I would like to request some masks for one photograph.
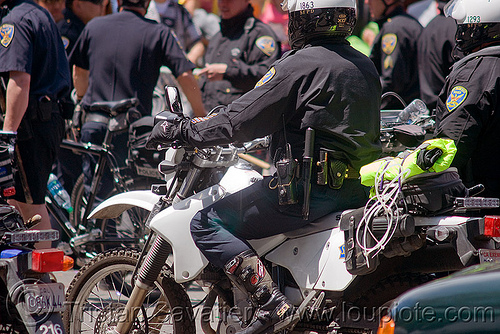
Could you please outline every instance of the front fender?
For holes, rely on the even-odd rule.
[[[203,268],[207,265],[208,261],[195,244],[192,238],[190,230],[190,224],[191,220],[197,212],[211,205],[225,196],[225,191],[221,186],[215,185],[200,192],[186,199],[167,208],[156,215],[151,221],[150,228],[156,232],[172,246],[173,254],[174,277],[177,283],[181,283],[192,280],[201,272]]]
[[[139,190],[137,191],[132,191],[121,193],[111,197],[100,204],[90,213],[89,218],[94,219],[116,218],[125,211],[133,207],[139,207],[151,212],[154,206],[159,200],[161,196],[155,194],[148,190]]]

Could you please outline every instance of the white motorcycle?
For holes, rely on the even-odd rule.
[[[236,333],[251,322],[255,308],[248,296],[233,286],[221,270],[212,266],[194,244],[190,232],[190,221],[198,211],[262,179],[248,164],[238,159],[238,154],[266,144],[267,139],[259,139],[240,147],[231,146],[200,149],[189,147],[167,149],[165,160],[158,167],[168,181],[147,191],[132,191],[114,196],[100,204],[91,214],[92,219],[114,218],[132,207],[140,207],[151,212],[146,224],[152,230],[142,253],[126,249],[115,249],[98,255],[78,272],[68,289],[64,322],[68,333],[182,333],[196,333],[195,318],[200,320],[198,327],[205,333]],[[494,217],[469,217],[456,212],[498,205],[498,200],[478,198],[459,198],[454,201],[453,215],[439,216],[418,216],[402,209],[389,220],[383,217],[373,217],[366,221],[363,209],[333,213],[316,221],[301,229],[263,239],[249,241],[261,258],[281,290],[297,308],[293,316],[278,324],[273,330],[294,333],[373,333],[386,303],[407,289],[479,261],[489,261],[498,255],[496,237],[498,220]],[[202,286],[206,293],[201,314],[195,317],[192,302],[183,286],[193,281]],[[168,90],[169,109],[177,113],[162,113],[159,117],[178,117],[181,112],[175,91]],[[386,240],[377,250],[377,240]]]

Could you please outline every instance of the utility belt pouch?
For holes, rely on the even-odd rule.
[[[317,185],[327,185],[333,189],[340,189],[342,186],[347,173],[348,168],[347,164],[339,160],[332,158],[330,152],[324,149],[320,149],[319,161],[317,163],[318,172],[317,173]]]
[[[283,159],[276,162],[277,176],[277,182],[279,205],[286,205],[295,204],[298,202],[297,195],[297,184],[296,175],[297,161],[293,159],[291,152],[291,146],[287,142],[286,147],[286,153]]]
[[[342,187],[344,180],[346,176],[347,168],[347,164],[346,164],[339,160],[332,159],[329,164],[328,166],[329,170],[329,180],[328,184],[330,188],[335,189],[339,189]]]
[[[320,152],[319,156],[319,160],[317,163],[317,184],[321,186],[327,185],[328,183],[328,162],[327,160],[328,156],[328,152],[325,150],[321,149]]]

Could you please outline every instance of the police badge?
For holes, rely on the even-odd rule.
[[[452,90],[446,102],[446,106],[449,112],[451,112],[454,110],[464,102],[467,97],[468,93],[467,89],[461,86],[457,86],[452,89]]]
[[[13,38],[14,32],[14,25],[10,24],[3,24],[0,28],[0,44],[5,47],[7,48],[11,42]]]
[[[385,54],[390,55],[394,50],[397,44],[397,36],[393,33],[388,33],[390,34],[385,34],[382,38],[382,49]]]

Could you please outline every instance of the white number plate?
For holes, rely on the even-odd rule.
[[[64,310],[64,300],[65,302],[64,285],[61,283],[52,283],[48,284],[29,284],[25,285],[25,300],[28,312],[32,314],[36,314],[52,312],[60,312]]]
[[[491,263],[496,262],[500,262],[500,250],[483,249],[479,249],[479,255],[480,263],[489,262]]]

